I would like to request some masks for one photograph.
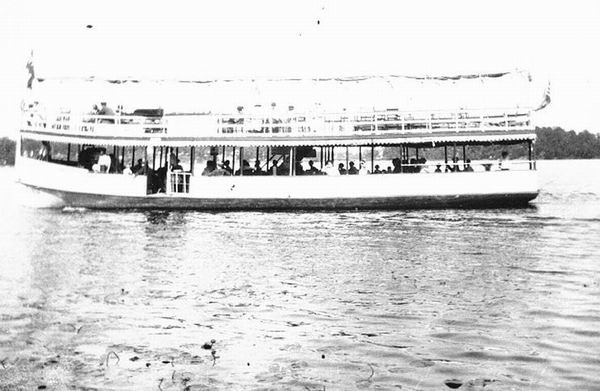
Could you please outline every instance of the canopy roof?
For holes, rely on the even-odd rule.
[[[542,108],[549,103],[549,88],[546,80],[535,80],[528,72],[514,71],[493,74],[428,77],[420,77],[393,75],[316,79],[195,80],[138,80],[134,79],[100,80],[92,77],[84,79],[36,79],[28,99],[39,101],[49,109],[63,108],[77,112],[89,111],[92,105],[106,100],[111,106],[123,105],[125,112],[139,108],[164,108],[166,113],[236,113],[241,107],[244,114],[284,113],[289,111],[321,113],[328,112],[385,110],[394,109],[402,111],[448,111],[484,109],[516,109],[520,111],[536,110]]]

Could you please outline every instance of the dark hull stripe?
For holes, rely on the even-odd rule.
[[[42,188],[26,185],[31,188],[56,196],[64,202],[64,206],[94,209],[179,209],[202,210],[337,210],[360,209],[418,209],[441,208],[481,208],[522,207],[526,205],[537,196],[537,192],[531,193],[501,194],[480,194],[453,196],[406,196],[371,198],[300,199],[227,199],[205,198],[184,198],[164,196],[131,197],[127,196],[113,196],[71,192]]]

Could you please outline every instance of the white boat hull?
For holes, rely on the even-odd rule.
[[[52,195],[62,200],[62,206],[91,208],[182,209],[226,210],[355,209],[402,209],[458,207],[463,208],[524,206],[538,195],[537,174],[534,170],[449,173],[386,174],[359,176],[278,176],[214,177],[192,176],[189,182],[189,193],[146,195],[146,177],[116,174],[95,174],[83,169],[22,158],[19,167],[19,181],[27,186]]]

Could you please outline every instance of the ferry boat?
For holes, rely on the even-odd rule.
[[[252,104],[252,90],[245,95],[244,105],[238,103],[235,80],[228,85],[233,94],[223,94],[226,105],[199,112],[181,112],[164,107],[135,107],[135,101],[126,108],[113,98],[110,105],[115,109],[86,112],[62,105],[51,109],[52,95],[42,101],[34,95],[24,102],[16,165],[19,182],[31,189],[51,196],[54,207],[229,210],[350,209],[461,208],[525,206],[539,194],[533,148],[536,137],[531,117],[548,102],[546,94],[542,105],[514,105],[501,108],[466,106],[461,99],[446,96],[447,107],[429,109],[416,106],[412,97],[382,99],[371,93],[361,94],[361,83],[394,83],[394,76],[383,77],[308,81],[326,93],[352,82],[353,98],[361,103],[353,106],[344,102],[333,108],[320,102],[294,105],[294,94],[305,97],[298,80],[270,81],[265,84],[278,85],[288,93],[285,103],[268,94],[256,95],[261,104]],[[450,91],[459,83],[479,83],[481,93],[496,97],[496,92],[485,92],[487,82],[497,83],[511,74],[497,74],[440,78],[408,78],[409,82],[419,85],[434,84]],[[498,153],[509,146],[522,145],[528,158],[508,161],[497,155],[485,160],[468,159],[475,149],[496,144]],[[116,88],[133,80],[105,81]],[[421,102],[431,102],[431,96],[421,93]],[[480,94],[469,97],[481,104]]]

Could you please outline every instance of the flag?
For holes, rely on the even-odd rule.
[[[546,90],[545,90],[543,99],[539,106],[534,110],[537,111],[538,111],[546,107],[551,101],[551,93],[550,95],[551,89],[551,84],[549,80],[548,83]]]
[[[30,58],[26,64],[26,68],[29,74],[29,78],[27,82],[27,87],[28,89],[32,89],[33,82],[35,78],[35,75],[33,61],[33,51],[31,51]]]

